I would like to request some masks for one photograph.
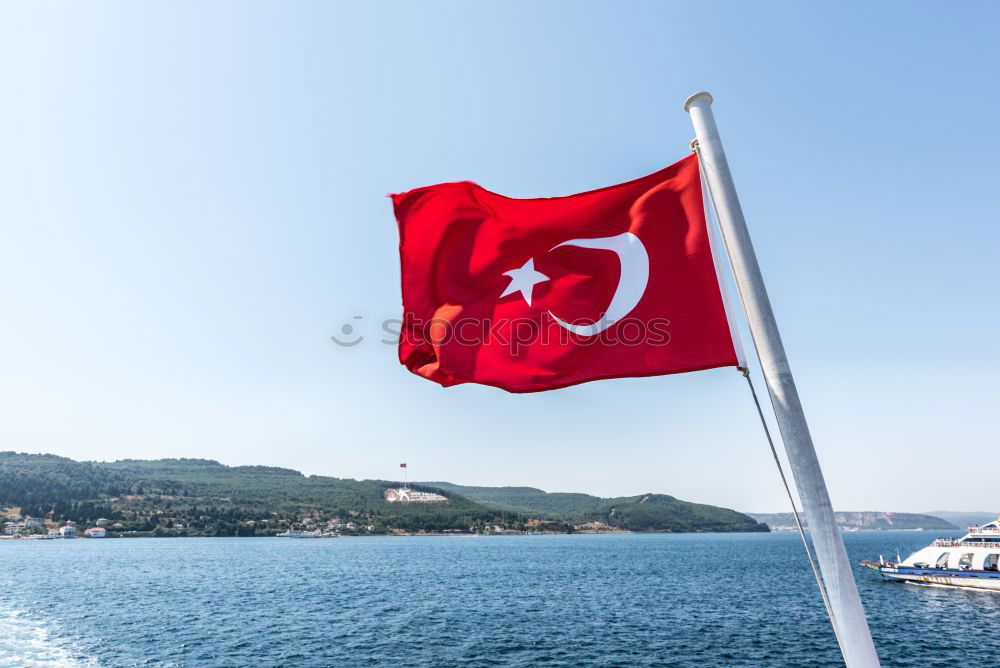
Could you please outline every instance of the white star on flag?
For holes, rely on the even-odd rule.
[[[532,294],[534,285],[549,280],[549,277],[535,270],[533,263],[533,258],[530,258],[521,268],[504,272],[504,275],[510,277],[511,281],[501,295],[501,298],[520,290],[522,297],[530,307],[532,303]]]

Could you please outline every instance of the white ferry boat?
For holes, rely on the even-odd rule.
[[[878,562],[865,561],[861,564],[879,572],[885,578],[927,585],[962,587],[1000,591],[1000,517],[998,520],[976,527],[970,527],[967,535],[957,539],[938,539],[904,559],[894,563],[886,560],[880,555]]]

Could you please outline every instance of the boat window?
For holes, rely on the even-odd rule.
[[[960,570],[971,570],[972,566],[972,562],[974,555],[973,553],[965,553],[960,558],[958,566]]]
[[[988,554],[984,561],[984,570],[994,571],[998,571],[998,565],[1000,565],[1000,554]]]
[[[948,559],[950,555],[948,551],[939,556],[935,565],[936,568],[947,568],[948,563]]]

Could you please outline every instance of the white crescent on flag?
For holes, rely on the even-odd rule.
[[[573,246],[583,248],[609,250],[615,252],[619,259],[621,270],[618,286],[606,311],[598,321],[589,325],[576,325],[565,322],[550,310],[549,314],[564,328],[578,335],[589,337],[594,336],[626,316],[636,307],[645,291],[648,282],[649,268],[648,254],[641,240],[630,231],[615,236],[592,239],[575,239],[556,245],[552,250],[565,246]]]
[[[581,336],[592,337],[628,315],[641,299],[647,286],[649,271],[649,261],[647,252],[641,240],[630,231],[615,236],[589,239],[573,239],[554,246],[550,251],[566,246],[572,246],[589,249],[609,250],[615,252],[619,260],[621,269],[618,285],[606,311],[597,322],[587,325],[571,324],[561,319],[550,310],[548,312],[561,327]],[[531,305],[534,285],[549,280],[547,276],[535,270],[533,257],[521,267],[504,273],[512,279],[500,298],[519,291],[527,304]]]

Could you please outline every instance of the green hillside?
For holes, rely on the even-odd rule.
[[[584,494],[550,493],[531,488],[499,488],[465,487],[442,482],[410,485],[415,490],[440,492],[449,499],[445,503],[425,504],[388,503],[382,495],[387,488],[400,485],[394,481],[344,479],[322,476],[307,476],[290,469],[259,466],[227,466],[214,461],[198,459],[126,460],[111,462],[78,462],[63,457],[0,452],[0,508],[18,508],[21,514],[61,523],[70,520],[90,526],[99,518],[107,519],[112,531],[128,535],[272,535],[290,529],[320,528],[329,523],[357,525],[352,531],[367,533],[438,531],[572,531],[572,525],[595,523],[610,528],[638,531],[766,531],[768,527],[732,510],[681,501],[658,493],[610,500]]]
[[[29,455],[0,452],[0,506],[19,507],[24,515],[89,524],[101,517],[123,525],[123,531],[151,532],[161,535],[176,535],[181,524],[185,535],[272,535],[290,528],[316,526],[336,518],[365,527],[365,532],[411,531],[484,530],[488,527],[525,528],[529,518],[516,512],[486,507],[454,493],[445,504],[391,504],[382,499],[385,488],[399,485],[392,481],[342,479],[320,476],[305,476],[294,470],[259,466],[230,467],[211,460],[177,459],[149,461],[127,460],[109,463],[81,462],[50,455]],[[567,530],[564,525],[555,524],[551,528]]]
[[[549,493],[539,489],[527,487],[484,487],[462,486],[444,482],[428,482],[423,484],[461,495],[481,503],[546,518],[557,518],[572,524],[598,522],[626,530],[687,532],[698,531],[767,531],[768,527],[739,512],[709,505],[690,503],[663,494],[646,494],[632,497],[604,498],[578,493]]]

